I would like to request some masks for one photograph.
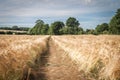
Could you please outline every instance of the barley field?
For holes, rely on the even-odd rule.
[[[60,36],[54,36],[53,38],[56,44],[64,50],[69,56],[72,60],[74,62],[78,65],[78,69],[81,73],[82,70],[83,75],[86,79],[87,80],[119,80],[120,78],[120,36],[111,36],[107,35],[103,36],[104,35],[96,36],[89,35],[84,35],[82,36],[64,36],[58,37]]]
[[[96,36],[92,35],[73,35],[53,36],[48,36],[50,35],[44,36],[40,36],[20,35],[0,35],[0,80],[120,80],[120,36],[118,35],[100,35]]]
[[[20,80],[24,75],[23,76],[24,71],[22,71],[26,68],[30,67],[30,65],[34,65],[35,64],[35,60],[39,58],[40,54],[46,49],[46,37],[48,36],[23,36],[13,35],[15,36],[11,35],[1,35],[0,38],[0,80]]]

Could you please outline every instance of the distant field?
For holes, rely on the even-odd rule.
[[[74,35],[54,36],[48,36],[50,35],[44,36],[40,36],[20,35],[0,35],[0,80],[59,80],[109,80],[120,80],[120,36],[114,35],[101,35],[97,36],[89,35]]]
[[[23,31],[13,30],[6,30],[0,29],[0,33],[3,34],[9,34],[18,33],[22,33],[20,34],[25,33],[23,34],[27,33],[27,31]]]

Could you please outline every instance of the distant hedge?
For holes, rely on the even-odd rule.
[[[26,32],[18,32],[6,31],[0,31],[0,34],[7,34],[14,35],[12,34],[23,35],[28,33]]]

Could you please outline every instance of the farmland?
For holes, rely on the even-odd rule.
[[[44,36],[40,36],[20,35],[0,35],[0,80],[119,80],[120,78],[120,36],[116,35],[101,35],[97,36],[89,35],[74,35],[54,36],[48,36],[50,35]]]
[[[0,29],[0,34],[27,34],[27,31],[23,31],[15,30],[8,30]]]

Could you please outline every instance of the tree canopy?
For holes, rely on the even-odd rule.
[[[68,31],[65,33],[70,34],[78,34],[82,32],[83,30],[80,26],[79,28],[80,23],[79,22],[76,18],[72,17],[69,17],[66,22],[66,27],[68,28],[64,28],[66,29],[62,31]]]
[[[72,17],[69,17],[66,22],[66,26],[62,21],[57,21],[53,22],[49,27],[49,25],[44,23],[44,21],[39,19],[40,20],[36,20],[36,22],[34,23],[36,23],[34,27],[30,29],[28,33],[31,34],[39,35],[40,34],[44,34],[42,35],[47,34],[55,35],[70,34],[82,34],[83,32],[83,28],[79,27],[80,23],[79,22],[76,18]]]
[[[75,18],[73,17],[69,17],[66,22],[66,26],[69,27],[70,27],[74,28],[79,26],[80,25],[79,21]]]
[[[115,15],[116,16],[112,16],[114,17],[110,20],[109,27],[109,32],[112,34],[120,34],[120,9],[118,9]]]
[[[64,23],[60,21],[57,21],[51,24],[51,29],[50,29],[52,34],[58,35],[63,33],[60,32],[60,28],[61,30],[64,26]]]
[[[109,27],[107,23],[102,23],[101,25],[97,25],[96,30],[98,34],[101,34],[105,32],[105,31],[109,31]]]
[[[49,27],[49,25],[48,24],[44,24],[44,21],[39,19],[39,21],[38,19],[35,23],[37,24],[32,28],[30,29],[28,33],[31,34],[39,35],[40,34],[44,34],[42,35],[47,34]]]

